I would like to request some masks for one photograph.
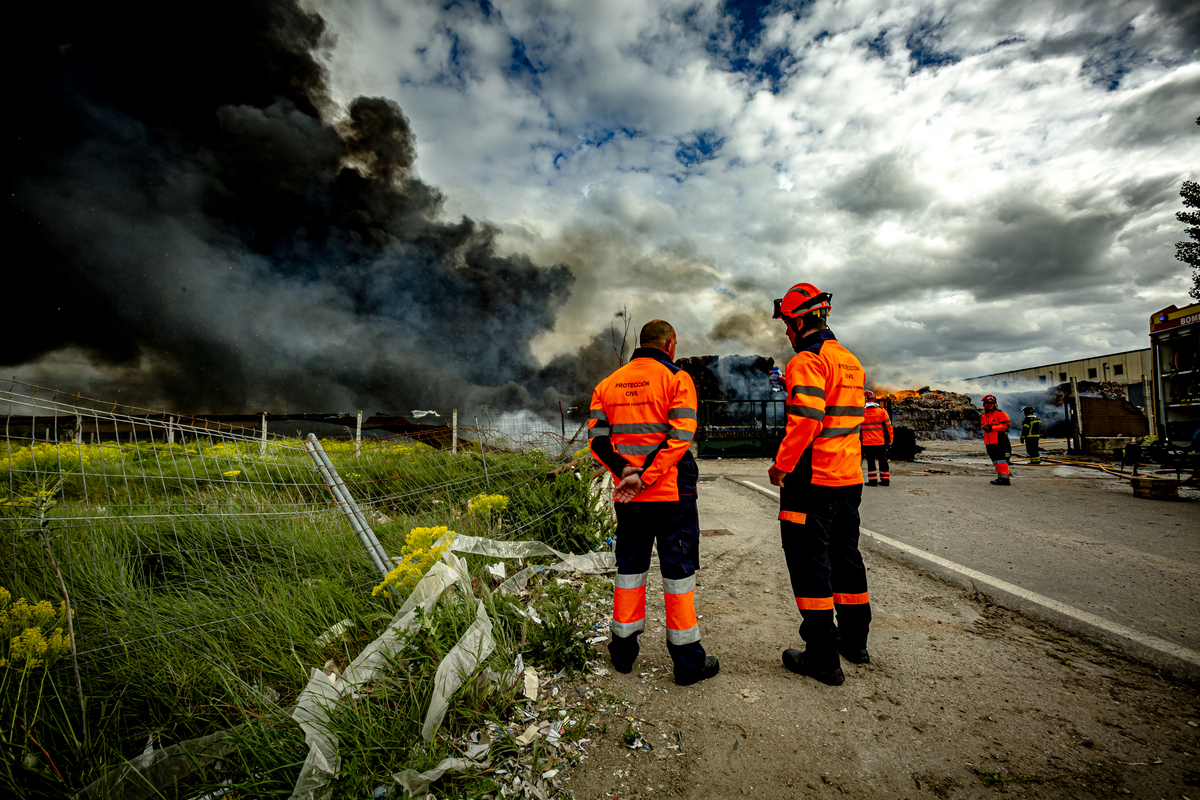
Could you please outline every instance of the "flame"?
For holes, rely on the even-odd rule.
[[[908,398],[918,396],[918,392],[914,390],[887,388],[881,387],[875,390],[877,399],[891,399],[898,402]]]
[[[941,401],[946,399],[945,395],[940,391],[932,390],[926,392],[922,396],[917,390],[886,388],[881,387],[875,390],[877,399],[890,399],[896,402],[901,402],[909,398],[924,396],[930,398]]]

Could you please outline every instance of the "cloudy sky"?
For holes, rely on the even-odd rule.
[[[1147,346],[1148,315],[1162,306],[1187,303],[1191,272],[1174,258],[1180,183],[1200,176],[1200,15],[1187,2],[888,2],[873,0],[757,3],[612,1],[476,2],[393,1],[315,4],[336,39],[323,54],[335,100],[377,94],[397,100],[417,133],[419,174],[447,194],[447,213],[491,220],[504,230],[500,245],[544,263],[568,263],[578,279],[554,327],[533,342],[539,358],[580,346],[623,305],[637,322],[658,315],[677,323],[681,354],[760,353],[786,358],[787,344],[769,315],[770,300],[795,281],[810,281],[835,295],[831,326],[883,380],[947,379]]]
[[[99,397],[182,411],[410,410],[479,407],[549,409],[579,401],[616,362],[606,338],[624,307],[634,329],[655,316],[671,320],[680,334],[679,355],[791,355],[780,323],[770,320],[771,301],[796,281],[812,282],[835,296],[831,326],[881,384],[912,386],[1147,346],[1150,313],[1187,300],[1191,270],[1174,259],[1181,182],[1200,177],[1200,6],[1186,0],[1075,2],[818,0],[794,3],[644,0],[215,0],[196,6],[140,2],[113,5],[18,4],[10,24],[25,33],[0,52],[13,81],[2,171],[9,296],[32,302],[37,321],[10,330],[0,354],[3,373]]]

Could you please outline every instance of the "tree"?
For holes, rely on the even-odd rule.
[[[618,344],[615,322],[610,324],[610,344],[616,355],[618,368],[625,363],[625,354],[627,347],[627,340],[631,322],[627,309],[627,306],[623,305],[621,309],[617,311],[613,318],[623,320],[623,330]]]
[[[1189,296],[1200,301],[1200,212],[1189,211],[1176,213],[1178,220],[1189,226],[1185,229],[1192,242],[1176,242],[1176,259],[1193,266],[1193,286],[1189,291]],[[1184,205],[1192,209],[1200,209],[1200,185],[1192,181],[1184,181],[1180,192]],[[1200,117],[1195,122],[1200,126]]]

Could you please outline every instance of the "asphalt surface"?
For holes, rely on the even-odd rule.
[[[891,487],[865,488],[862,508],[863,544],[965,585],[976,585],[1013,607],[1102,640],[1144,660],[1195,673],[1200,660],[1200,493],[1183,489],[1180,501],[1136,499],[1128,482],[1096,470],[1070,466],[1014,464],[1012,487],[991,486],[994,473],[978,442],[924,442],[928,449],[913,463],[893,462]],[[767,460],[725,460],[702,461],[701,472],[756,484],[762,492],[773,491],[766,478]]]

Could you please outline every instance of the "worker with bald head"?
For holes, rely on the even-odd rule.
[[[614,496],[617,521],[616,549],[617,567],[609,649],[614,669],[629,674],[639,653],[638,636],[645,630],[646,588],[652,552],[656,542],[664,588],[667,648],[673,660],[675,683],[687,686],[718,674],[719,662],[702,648],[694,599],[698,566],[699,524],[696,504],[698,468],[690,449],[698,423],[696,391],[691,376],[673,362],[677,341],[673,327],[665,320],[652,320],[641,327],[640,344],[629,361],[603,380],[594,390],[590,407],[589,438],[593,457],[612,473],[616,485]]]

